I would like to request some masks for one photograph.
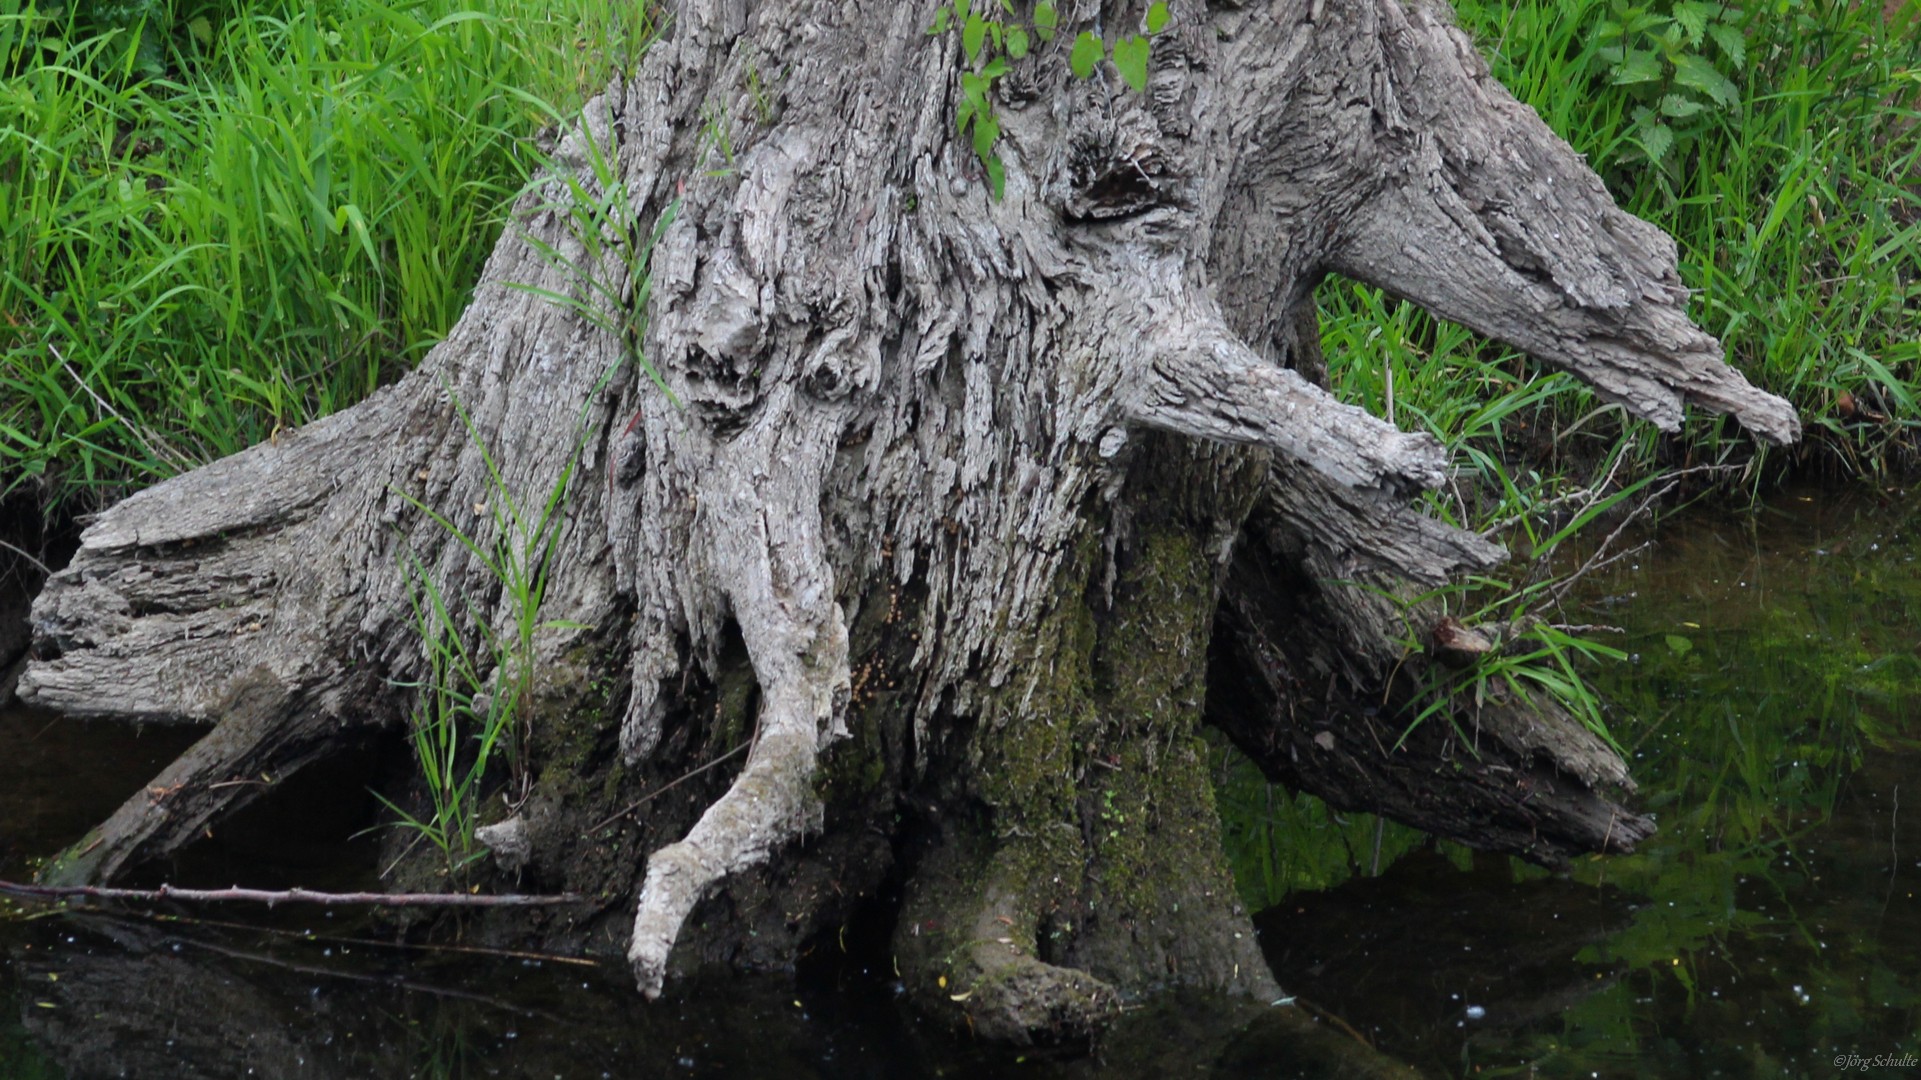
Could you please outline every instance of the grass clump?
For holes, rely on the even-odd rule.
[[[1589,160],[1620,205],[1668,230],[1679,243],[1681,277],[1699,295],[1689,314],[1725,344],[1729,360],[1760,387],[1788,398],[1801,412],[1811,437],[1788,464],[1816,461],[1865,476],[1916,464],[1921,339],[1921,4],[1832,4],[1782,0],[1722,4],[1683,0],[1632,5],[1615,0],[1458,0],[1459,20],[1488,54],[1495,75]],[[1339,392],[1383,411],[1389,399],[1466,456],[1467,470],[1493,492],[1510,487],[1548,499],[1625,442],[1631,454],[1629,477],[1669,463],[1738,462],[1729,475],[1753,487],[1764,474],[1730,421],[1697,417],[1684,434],[1671,440],[1605,406],[1571,380],[1364,287],[1336,279],[1321,292],[1325,342]],[[1513,511],[1498,498],[1483,507],[1487,520]]]
[[[541,618],[553,553],[566,522],[566,502],[578,454],[559,472],[538,507],[523,503],[509,488],[480,431],[464,408],[454,405],[486,469],[490,493],[486,502],[491,539],[464,530],[447,516],[404,492],[395,493],[436,524],[482,568],[487,585],[500,589],[501,625],[473,618],[472,606],[446,594],[423,559],[409,550],[404,557],[412,612],[423,650],[425,674],[421,682],[405,684],[416,691],[410,738],[428,798],[428,812],[418,815],[375,793],[399,819],[392,824],[412,831],[440,851],[451,879],[484,852],[476,844],[480,798],[497,756],[507,763],[512,804],[525,799],[530,777],[520,750],[528,740],[528,711],[534,694],[536,637],[546,631],[583,628],[577,623]]]
[[[0,206],[0,428],[0,493],[38,482],[46,502],[154,481],[349,405],[414,364],[453,324],[498,236],[507,204],[538,163],[529,141],[597,88],[645,42],[644,9],[579,0],[335,0],[311,5],[239,4],[230,10],[154,0],[144,18],[111,26],[20,0],[0,1]],[[152,71],[155,42],[164,42],[165,68]]]

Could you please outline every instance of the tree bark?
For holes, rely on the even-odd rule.
[[[1074,1039],[1099,1029],[1125,1001],[1166,986],[1276,995],[1221,856],[1199,727],[1213,721],[1277,777],[1328,797],[1551,864],[1575,851],[1629,849],[1651,826],[1610,799],[1629,782],[1620,759],[1553,708],[1518,700],[1485,712],[1477,749],[1426,735],[1394,754],[1374,702],[1406,699],[1392,605],[1334,582],[1431,583],[1502,553],[1407,508],[1447,473],[1440,446],[1331,398],[1319,373],[1310,293],[1327,270],[1370,281],[1565,369],[1667,430],[1694,401],[1778,442],[1799,433],[1788,405],[1750,387],[1688,321],[1670,240],[1616,208],[1578,156],[1504,92],[1433,0],[1176,4],[1144,93],[1069,75],[1065,45],[1078,30],[1136,27],[1144,4],[1064,4],[1063,36],[1013,66],[997,96],[1006,197],[995,200],[954,117],[964,59],[955,36],[927,36],[931,8],[870,0],[683,0],[635,74],[593,101],[557,153],[559,175],[522,198],[464,317],[418,371],[350,410],[138,494],[101,515],[37,602],[25,700],[72,714],[217,723],[214,731],[45,874],[53,882],[99,881],[177,847],[360,727],[403,725],[426,657],[410,599],[414,565],[464,614],[468,641],[507,640],[519,612],[481,556],[528,547],[530,530],[500,519],[503,496],[534,508],[572,472],[540,617],[532,721],[517,751],[529,778],[505,826],[523,884],[601,898],[593,914],[534,914],[518,927],[554,945],[625,952],[650,997],[672,968],[789,963],[807,940],[897,890],[899,969],[928,1009],[998,1039]]]

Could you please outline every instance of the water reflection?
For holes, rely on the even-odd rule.
[[[1353,873],[1365,860],[1309,868],[1310,875],[1353,878],[1332,891],[1298,897],[1263,916],[1278,977],[1387,1050],[1441,1075],[1693,1076],[1828,1076],[1843,1055],[1921,1055],[1921,650],[1921,574],[1912,540],[1921,517],[1910,504],[1789,493],[1758,519],[1695,517],[1659,536],[1659,548],[1591,583],[1581,620],[1621,625],[1635,662],[1599,674],[1613,732],[1625,747],[1662,832],[1636,856],[1586,862],[1561,881],[1518,866],[1476,864],[1462,854],[1410,856],[1377,879]],[[1294,805],[1289,811],[1352,854],[1370,827]],[[1389,831],[1388,846],[1421,847],[1421,840]],[[1921,1074],[1918,1058],[1882,1075]]]
[[[70,915],[0,923],[0,1080],[106,1076],[799,1076],[1332,1076],[1362,1041],[1437,1076],[1830,1076],[1836,1056],[1921,1053],[1921,584],[1912,539],[1921,514],[1895,505],[1788,495],[1761,519],[1695,517],[1661,535],[1659,548],[1591,583],[1580,620],[1617,624],[1638,661],[1600,674],[1615,735],[1628,749],[1661,833],[1636,856],[1586,862],[1562,876],[1446,846],[1272,790],[1224,784],[1221,797],[1244,890],[1279,902],[1259,919],[1265,946],[1296,1006],[1169,999],[1085,1060],[999,1053],[921,1029],[896,1006],[884,955],[840,955],[828,944],[801,974],[680,984],[666,1003],[641,1006],[621,972],[554,962],[422,954],[365,942],[383,931],[325,915],[277,914],[275,935],[201,923]],[[180,733],[92,730],[0,713],[0,877],[24,873],[23,858],[69,842],[180,749]],[[247,866],[272,878],[271,851],[247,850]],[[1301,1024],[1312,1017],[1327,1042],[1303,1051]]]

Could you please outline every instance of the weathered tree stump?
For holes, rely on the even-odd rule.
[[[487,550],[514,544],[486,505],[504,490],[535,506],[578,459],[545,600],[533,718],[511,827],[525,884],[601,897],[592,916],[536,916],[521,928],[554,944],[625,952],[650,996],[677,963],[779,964],[882,890],[900,890],[895,954],[917,999],[993,1038],[1056,1039],[1092,1032],[1127,999],[1167,985],[1276,994],[1222,859],[1200,728],[1211,720],[1277,777],[1326,797],[1539,861],[1632,846],[1651,826],[1610,799],[1629,779],[1615,754],[1551,707],[1519,703],[1486,718],[1479,756],[1421,732],[1396,754],[1363,704],[1383,701],[1400,655],[1393,605],[1340,582],[1430,583],[1503,554],[1407,507],[1447,472],[1440,446],[1331,398],[1319,364],[1310,293],[1330,270],[1373,283],[1565,369],[1665,430],[1695,401],[1776,442],[1798,437],[1789,406],[1750,387],[1688,319],[1670,240],[1617,209],[1579,157],[1507,93],[1433,0],[1176,3],[1144,92],[1069,75],[1065,44],[1079,29],[1136,26],[1144,4],[1065,4],[1062,37],[1018,63],[1000,85],[1005,197],[995,201],[954,116],[965,59],[954,36],[927,36],[930,8],[875,0],[683,0],[635,75],[596,99],[558,151],[561,178],[523,197],[465,316],[418,371],[350,410],[138,494],[102,514],[37,602],[25,700],[76,715],[216,723],[213,732],[44,875],[57,882],[102,881],[179,845],[359,728],[402,726],[424,663],[404,559],[414,559],[473,622],[503,632],[516,617],[499,584],[428,506]],[[674,780],[750,741],[752,749],[674,787]],[[674,394],[637,375],[636,349]]]

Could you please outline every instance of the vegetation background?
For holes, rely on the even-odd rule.
[[[122,0],[101,3],[0,0],[0,505],[62,519],[352,404],[411,368],[458,318],[513,199],[543,162],[544,134],[635,61],[652,32],[644,4],[585,0]],[[1534,569],[1491,591],[1500,602],[1537,599],[1540,562],[1579,524],[1679,472],[1693,488],[1746,500],[1795,474],[1882,481],[1921,465],[1921,2],[1456,0],[1458,19],[1487,52],[1497,77],[1592,162],[1620,203],[1676,236],[1697,319],[1753,382],[1796,403],[1809,430],[1803,446],[1766,451],[1714,417],[1665,437],[1525,358],[1356,283],[1330,279],[1320,292],[1324,343],[1337,393],[1407,427],[1427,427],[1454,451],[1456,482],[1432,498],[1434,512],[1471,528],[1496,530]],[[1649,966],[1692,947],[1730,882],[1777,858],[1794,794],[1832,781],[1800,763],[1861,762],[1861,722],[1882,698],[1841,701],[1837,732],[1758,722],[1772,743],[1728,729],[1672,747],[1627,731],[1638,773],[1676,773],[1701,827],[1732,836],[1696,912],[1646,939]],[[1218,792],[1241,887],[1256,907],[1298,888],[1322,888],[1426,842],[1418,833],[1287,794],[1225,755]],[[1709,644],[1673,635],[1643,644],[1654,686],[1701,666]],[[1613,865],[1629,876],[1700,875],[1697,861],[1653,854]],[[1598,997],[1593,1026],[1618,1029],[1632,1002]],[[1793,653],[1738,666],[1786,679]],[[1743,691],[1791,702],[1803,691],[1771,680]],[[1621,683],[1630,714],[1662,708]],[[1850,672],[1900,645],[1850,655]],[[1700,761],[1730,763],[1714,776],[1688,773]],[[1877,563],[1873,573],[1906,582],[1907,570]],[[1810,630],[1797,624],[1773,636],[1799,642]],[[1799,768],[1782,789],[1779,762]]]
[[[650,35],[645,5],[588,0],[136,0],[0,3],[0,495],[29,494],[44,509],[82,510],[351,404],[415,364],[457,318],[512,199],[541,160],[541,135],[634,60]],[[1407,426],[1427,426],[1454,448],[1481,497],[1442,511],[1487,523],[1592,480],[1594,465],[1630,455],[1617,483],[1662,464],[1738,464],[1722,481],[1748,491],[1792,468],[1816,463],[1845,475],[1875,475],[1913,463],[1921,340],[1921,35],[1915,2],[1459,0],[1459,20],[1487,50],[1499,78],[1592,161],[1622,204],[1677,236],[1686,283],[1700,293],[1694,314],[1754,382],[1797,403],[1812,430],[1806,447],[1762,456],[1721,422],[1703,419],[1674,439],[1627,422],[1564,378],[1366,288],[1331,280],[1321,293],[1327,349],[1340,393]]]

